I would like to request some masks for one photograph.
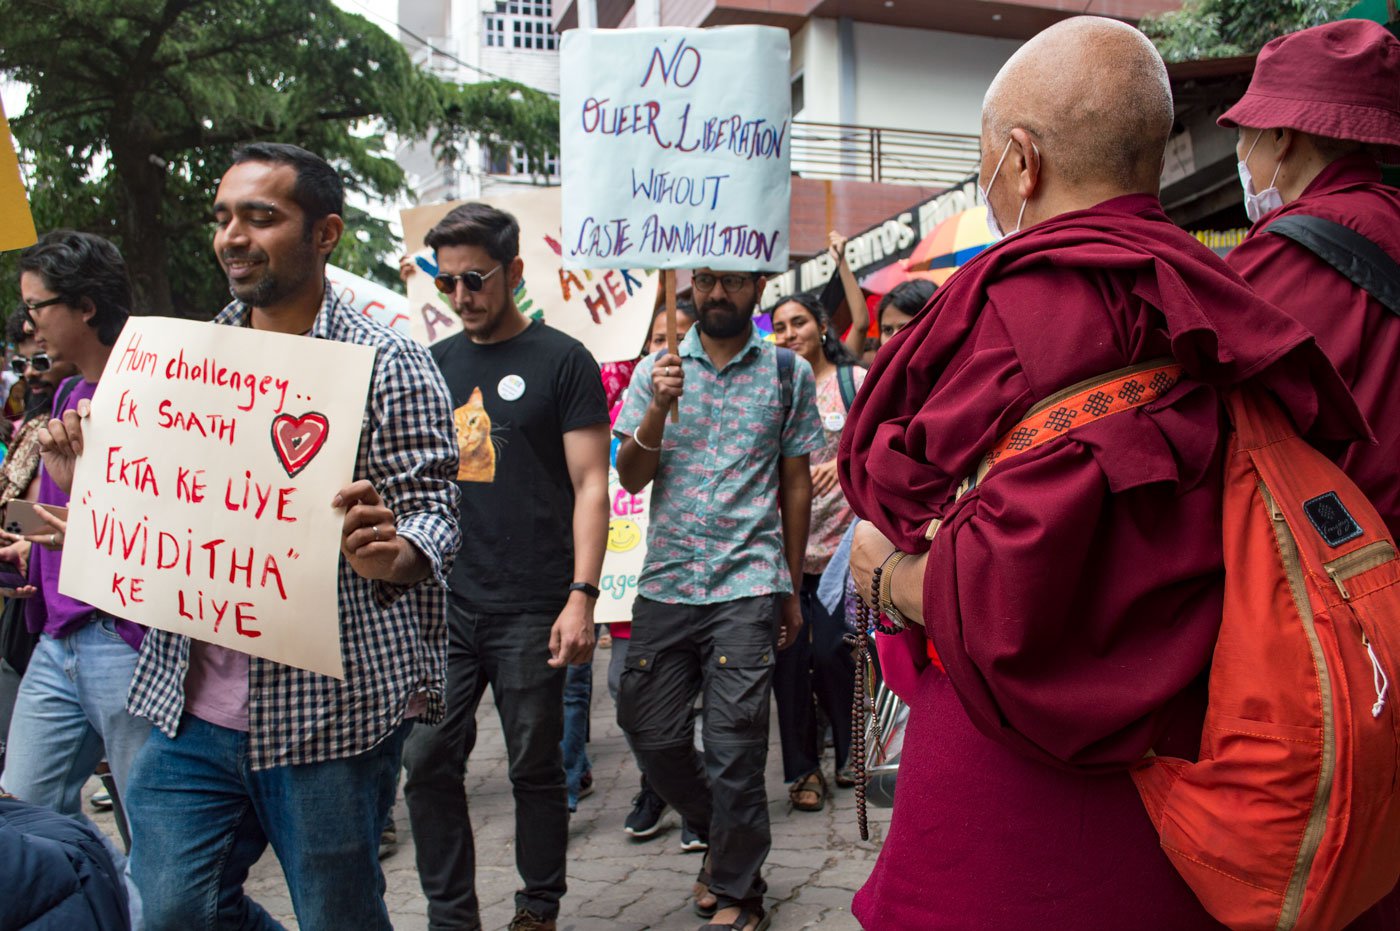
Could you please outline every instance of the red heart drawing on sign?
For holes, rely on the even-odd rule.
[[[294,477],[306,467],[324,445],[329,429],[329,424],[325,415],[317,412],[309,412],[298,418],[287,414],[279,415],[273,419],[271,432],[274,449],[289,477]]]

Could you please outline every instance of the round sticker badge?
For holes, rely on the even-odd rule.
[[[846,417],[844,413],[836,412],[833,412],[823,415],[823,425],[827,431],[835,432],[839,432],[843,429],[846,422]]]
[[[511,374],[502,378],[498,384],[497,389],[498,394],[504,401],[515,401],[524,395],[526,386],[524,379],[520,375]]]

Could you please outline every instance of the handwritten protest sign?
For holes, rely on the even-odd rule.
[[[165,318],[132,317],[123,330],[105,368],[84,429],[84,452],[77,463],[59,591],[114,615],[341,679],[337,583],[342,514],[330,505],[335,492],[352,481],[374,355],[371,347]]]
[[[562,266],[560,234],[560,188],[535,188],[488,198],[484,201],[515,216],[521,227],[520,252],[524,265],[524,278],[515,295],[516,304],[527,317],[539,318],[579,340],[599,362],[623,361],[637,358],[655,306],[658,276],[655,272],[623,268],[604,271],[567,270]],[[435,259],[429,249],[413,255],[420,272],[408,280],[409,303],[427,317],[429,305],[458,321],[448,299],[435,290],[430,277],[436,273]],[[427,232],[461,201],[404,210],[401,215],[408,248],[419,249]]]
[[[8,124],[1,104],[0,107],[0,252],[24,248],[34,244],[37,240],[36,231],[30,210]]]
[[[635,495],[622,488],[616,469],[616,457],[621,441],[613,437],[609,475],[610,513],[608,539],[600,585],[601,594],[595,609],[595,619],[600,623],[631,621],[633,603],[637,594],[637,584],[645,560],[649,510],[650,486]]]
[[[327,265],[326,275],[340,299],[355,310],[427,346],[462,329],[461,320],[449,309],[445,310],[430,294],[420,294],[417,304],[401,294],[375,282],[332,265]],[[425,282],[430,292],[434,290],[429,280]]]
[[[560,98],[564,265],[568,268],[693,268],[699,266],[741,271],[786,269],[789,255],[790,141],[789,37],[786,30],[758,25],[700,29],[568,30],[562,38]]]

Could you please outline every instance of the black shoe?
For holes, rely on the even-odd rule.
[[[556,931],[556,918],[547,918],[524,908],[519,908],[509,926],[509,931]]]
[[[643,839],[653,837],[660,829],[662,817],[668,806],[656,793],[646,786],[633,798],[633,808],[625,820],[624,830],[630,836],[636,839]]]
[[[683,822],[682,829],[681,850],[688,853],[708,851],[709,847],[708,842],[698,836],[696,832],[692,830],[689,824]]]

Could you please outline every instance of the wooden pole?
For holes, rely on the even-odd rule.
[[[663,273],[666,307],[666,319],[667,349],[670,354],[679,356],[679,342],[677,312],[677,287],[675,270],[667,269]],[[678,422],[679,418],[678,404],[673,403],[670,412],[670,419],[672,423]]]

